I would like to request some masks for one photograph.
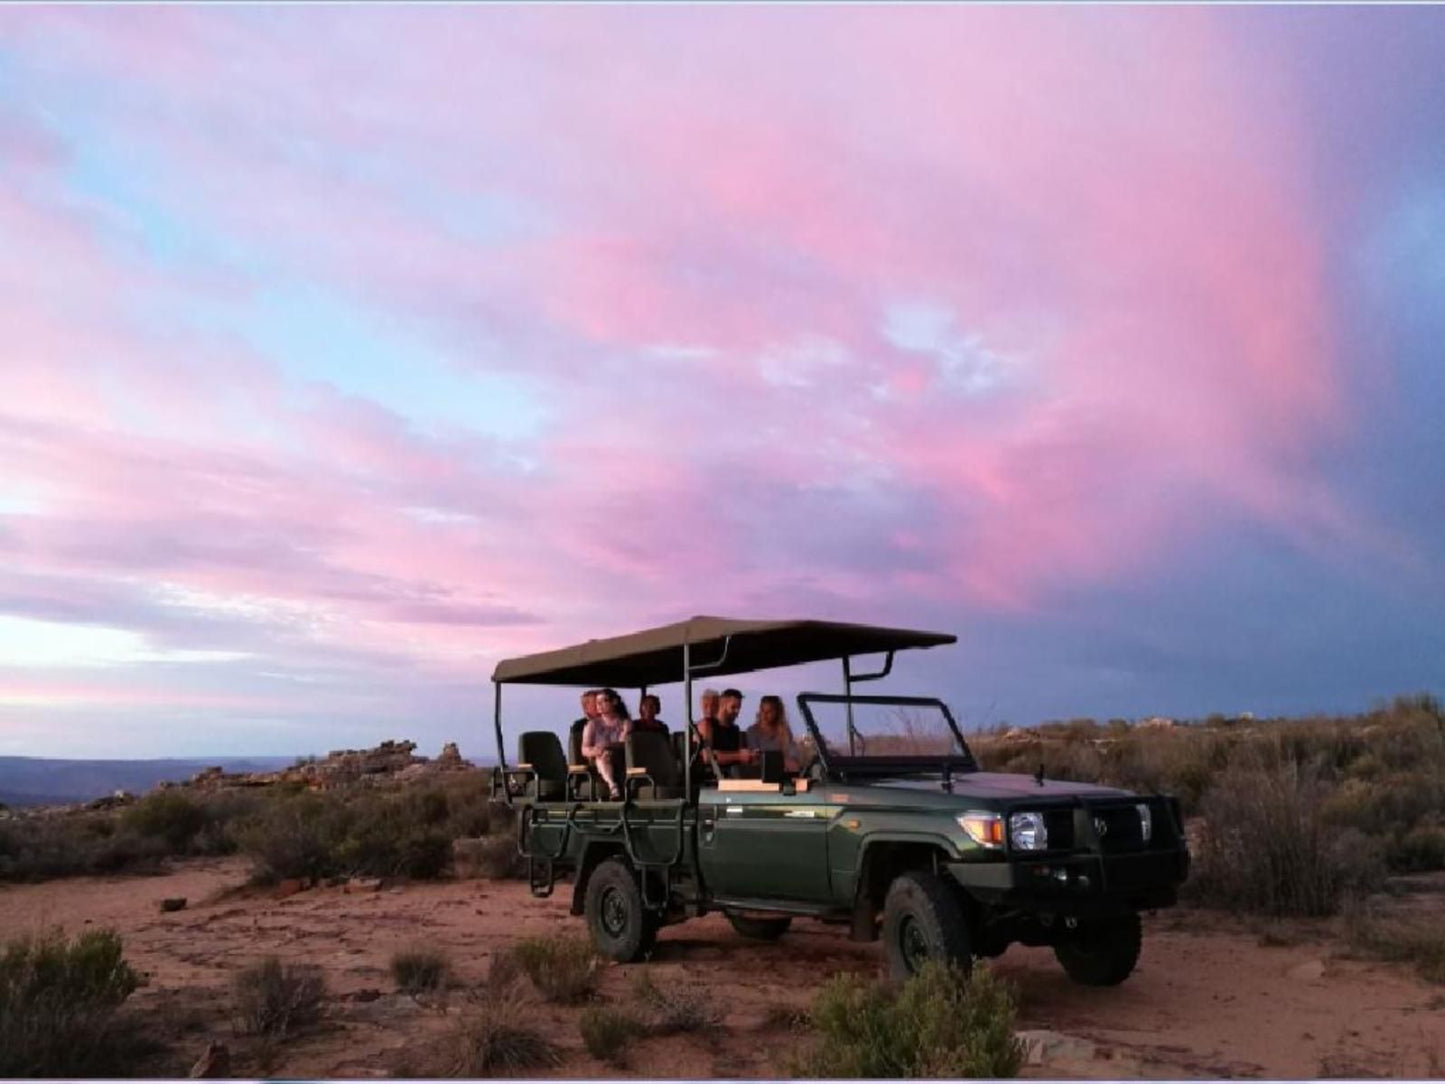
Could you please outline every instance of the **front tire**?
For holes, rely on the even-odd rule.
[[[911,871],[901,875],[892,882],[885,899],[882,935],[890,978],[905,980],[930,959],[952,964],[966,972],[971,969],[973,954],[967,917],[954,889],[938,875],[925,871]]]
[[[1138,913],[1118,917],[1083,922],[1073,935],[1053,945],[1055,954],[1066,973],[1074,981],[1087,986],[1106,987],[1120,984],[1131,974],[1137,963],[1142,945],[1142,930]]]
[[[789,930],[792,919],[787,916],[768,918],[759,918],[742,915],[729,911],[726,916],[737,933],[746,938],[763,941],[774,941],[780,938]]]
[[[655,943],[659,923],[656,917],[644,907],[637,877],[624,859],[613,857],[601,862],[589,877],[584,904],[584,911],[594,946],[602,956],[620,963],[634,962],[650,955]]]

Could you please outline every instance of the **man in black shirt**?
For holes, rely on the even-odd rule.
[[[757,751],[745,747],[741,728],[736,725],[736,720],[740,712],[743,698],[741,692],[732,687],[723,691],[718,702],[718,714],[715,719],[705,720],[700,724],[699,729],[703,741],[710,746],[716,761],[723,773],[730,777],[736,777],[742,767],[755,763],[759,757]]]

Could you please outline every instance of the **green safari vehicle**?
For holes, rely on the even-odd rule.
[[[997,956],[1011,943],[1051,946],[1068,976],[1084,984],[1113,986],[1132,973],[1141,945],[1140,912],[1172,905],[1190,864],[1177,800],[1047,777],[982,772],[946,704],[931,697],[858,695],[854,686],[889,676],[896,652],[954,644],[949,634],[821,621],[778,621],[696,617],[667,626],[504,661],[493,672],[498,767],[493,771],[492,796],[517,810],[518,847],[527,860],[532,894],[548,897],[558,883],[571,883],[571,913],[584,916],[598,952],[619,962],[648,957],[662,927],[720,910],[744,937],[775,940],[802,916],[848,926],[855,940],[882,940],[890,974],[906,977],[930,957],[968,966],[975,957]],[[625,759],[626,793],[613,802],[580,755],[580,726],[574,724],[567,744],[553,728],[520,733],[516,763],[506,762],[502,722],[502,688],[522,684],[646,690],[679,681],[687,708],[687,722],[673,736],[636,732],[617,753]],[[701,745],[692,714],[694,681],[831,660],[842,663],[843,693],[804,693],[796,699],[804,728],[792,771],[778,754],[765,754],[750,778],[731,778]],[[873,672],[857,672],[856,659],[882,657]]]

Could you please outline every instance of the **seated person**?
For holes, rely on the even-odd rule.
[[[775,751],[782,753],[784,770],[795,774],[800,770],[802,755],[792,733],[781,697],[771,695],[761,697],[755,722],[747,731],[745,737],[747,747],[760,754],[765,751]]]
[[[633,721],[632,728],[633,732],[651,731],[665,734],[670,732],[667,724],[656,717],[660,709],[660,698],[652,694],[647,694],[641,698],[639,705],[639,717]]]
[[[608,786],[611,798],[616,801],[623,796],[616,775],[617,764],[613,756],[613,748],[624,743],[633,726],[624,703],[613,689],[603,689],[595,694],[594,702],[597,714],[587,724],[583,731],[582,754],[593,765],[604,783]]]
[[[760,755],[752,749],[744,746],[742,729],[736,725],[736,719],[741,709],[742,695],[738,690],[730,688],[724,691],[719,698],[716,716],[710,719],[705,718],[699,725],[699,733],[703,741],[711,750],[722,775],[735,778],[740,776],[742,768],[756,763]]]

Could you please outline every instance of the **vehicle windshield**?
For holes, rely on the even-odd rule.
[[[827,758],[834,759],[841,757],[890,760],[902,757],[971,757],[961,736],[943,704],[932,699],[893,697],[845,697],[806,693],[800,700],[804,721],[810,720]],[[805,746],[814,741],[814,734],[804,727],[797,736]]]

